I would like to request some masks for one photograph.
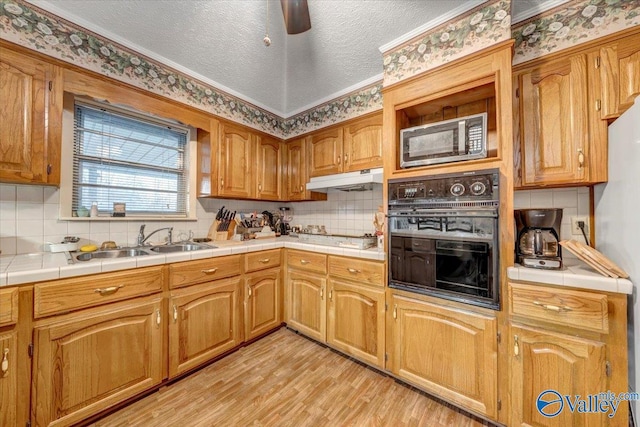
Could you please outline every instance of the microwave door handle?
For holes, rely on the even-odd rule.
[[[466,144],[466,123],[463,119],[458,122],[458,154],[465,154],[467,153]]]

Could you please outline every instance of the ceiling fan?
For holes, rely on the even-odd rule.
[[[284,18],[286,29],[288,34],[298,34],[306,31],[310,29],[311,25],[308,7],[307,0],[280,0]]]

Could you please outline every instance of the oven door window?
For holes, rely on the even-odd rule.
[[[491,245],[486,242],[465,242],[438,240],[436,244],[436,279],[435,288],[447,291],[493,299],[491,261]]]

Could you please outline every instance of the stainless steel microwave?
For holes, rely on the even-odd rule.
[[[400,167],[405,168],[483,158],[487,157],[487,113],[473,115],[404,129],[400,131],[401,151]]]

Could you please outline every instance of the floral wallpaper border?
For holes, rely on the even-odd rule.
[[[384,71],[384,86],[390,85],[492,45],[511,38],[511,0],[495,0],[479,6],[455,19],[441,25],[417,37],[398,48],[385,53],[383,61]]]
[[[640,0],[573,0],[572,2],[564,4],[515,25],[512,30],[512,34],[515,41],[515,48],[513,64],[517,64],[582,43],[635,26],[640,25]]]
[[[382,81],[362,88],[298,114],[286,120],[285,126],[288,137],[294,137],[324,127],[363,115],[383,108],[382,99]]]

